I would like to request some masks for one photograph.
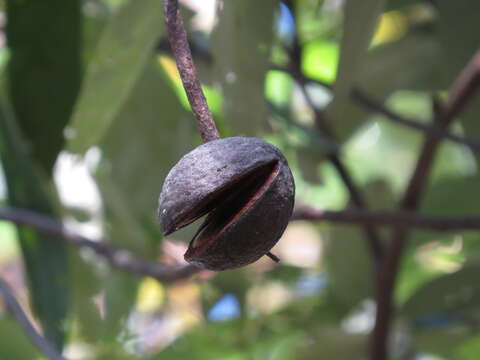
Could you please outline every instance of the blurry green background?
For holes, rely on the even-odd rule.
[[[373,210],[393,210],[401,195],[421,145],[422,134],[362,109],[349,95],[354,85],[403,115],[427,124],[432,115],[431,94],[445,98],[449,85],[480,45],[479,0],[295,0],[284,3],[273,0],[184,0],[184,15],[202,83],[222,136],[260,136],[283,150],[293,171],[297,187],[297,204],[304,203],[323,209],[337,210],[349,207],[349,195],[325,154],[334,146],[342,149],[342,157]],[[183,154],[201,143],[166,42],[161,0],[2,0],[1,4],[0,63],[0,152],[3,170],[0,185],[1,202],[62,218],[69,226],[92,238],[103,238],[148,260],[178,264],[196,225],[163,239],[155,222],[156,200],[167,172]],[[367,340],[374,321],[373,264],[358,226],[292,222],[273,252],[281,258],[280,266],[265,258],[244,269],[215,273],[205,272],[191,280],[169,285],[112,270],[93,253],[68,247],[34,232],[0,222],[0,276],[7,280],[24,306],[31,312],[49,340],[62,348],[70,360],[105,359],[339,360],[367,358]],[[480,234],[476,232],[435,233],[415,230],[403,261],[395,298],[400,310],[394,325],[391,348],[394,359],[417,360],[446,359],[475,360],[480,357]],[[460,216],[480,212],[478,156],[463,146],[445,142],[441,147],[421,210],[424,214]],[[0,359],[42,359],[0,302]],[[285,71],[296,37],[299,44],[301,74],[313,80],[306,87],[316,107],[325,114],[338,139],[332,140],[314,126],[313,111],[302,95],[300,85]],[[469,105],[453,132],[473,137],[480,134],[480,98]]]

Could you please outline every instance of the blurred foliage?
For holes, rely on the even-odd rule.
[[[43,325],[47,337],[61,348],[64,336],[62,324],[66,316],[69,298],[69,293],[67,253],[67,245],[59,244],[49,236],[42,235],[29,229],[19,227],[16,232],[22,249],[26,267],[32,290],[32,301],[39,318]],[[45,214],[56,214],[57,201],[51,182],[31,158],[28,153],[25,140],[21,135],[10,109],[4,100],[0,111],[0,152],[2,156],[2,163],[5,173],[9,196],[7,201],[13,206],[33,209]]]
[[[291,165],[297,185],[297,202],[331,210],[349,207],[348,191],[324,154],[341,148],[343,160],[373,210],[393,210],[401,196],[422,143],[422,134],[368,111],[351,100],[351,89],[360,89],[396,112],[428,125],[432,115],[432,93],[444,98],[452,81],[480,44],[477,19],[480,6],[477,0],[369,0],[213,1],[184,0],[184,12],[194,56],[211,107],[223,136],[244,135],[262,137],[281,148]],[[2,202],[61,217],[90,237],[103,237],[116,246],[129,249],[148,261],[180,262],[197,223],[163,240],[155,221],[156,200],[168,170],[185,153],[201,142],[165,38],[160,0],[92,0],[64,1],[6,0],[0,6],[8,22],[5,31],[8,45],[1,46],[2,90],[0,98],[0,151],[3,176],[0,181]],[[374,313],[374,269],[360,229],[351,225],[299,222],[291,224],[273,252],[283,259],[279,266],[264,258],[244,269],[219,273],[203,273],[193,280],[168,285],[111,270],[102,260],[88,252],[69,249],[41,234],[0,223],[0,271],[49,339],[70,359],[220,359],[224,360],[277,359],[365,359]],[[479,293],[480,233],[414,231],[403,261],[395,295],[399,309],[391,350],[395,359],[477,359],[480,346]],[[423,214],[456,216],[480,213],[478,156],[466,148],[445,141],[440,148],[421,208]],[[0,303],[0,359],[32,360],[41,357]],[[300,43],[298,62],[303,75],[313,80],[306,87],[316,108],[325,115],[338,138],[334,141],[316,128],[313,113],[296,80],[281,69],[287,66],[295,35]],[[465,109],[453,131],[473,137],[480,136],[478,122],[479,96]],[[27,276],[24,282],[21,270],[24,264]],[[386,239],[390,229],[381,229]]]

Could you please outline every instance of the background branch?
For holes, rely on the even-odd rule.
[[[316,209],[305,205],[296,207],[290,220],[327,221],[337,223],[349,223],[355,225],[388,226],[399,226],[413,228],[419,228],[437,231],[470,230],[480,230],[480,216],[466,216],[457,218],[440,216],[429,216],[406,212],[384,212],[376,211],[376,212],[358,209],[349,209],[338,211]]]
[[[387,359],[388,350],[387,346],[389,333],[393,316],[393,292],[400,262],[409,232],[406,226],[397,226],[394,230],[391,243],[382,261],[377,281],[377,308],[375,324],[371,337],[371,360],[383,360]],[[434,122],[442,129],[446,129],[469,101],[480,82],[480,52],[477,52],[456,79],[451,87],[449,100],[438,115]],[[427,182],[440,140],[437,136],[428,136],[425,140],[415,168],[399,207],[401,211],[415,212],[418,207]]]
[[[201,270],[193,265],[177,266],[173,266],[156,263],[148,263],[137,258],[129,251],[112,247],[102,242],[94,241],[65,228],[63,224],[49,217],[38,214],[24,209],[8,208],[2,208],[0,211],[0,219],[10,221],[19,225],[27,226],[40,232],[52,235],[70,244],[83,248],[87,248],[103,258],[113,267],[126,272],[138,275],[152,277],[162,282],[171,282],[187,278]]]
[[[354,100],[360,105],[372,111],[382,115],[395,122],[428,134],[428,136],[435,136],[440,138],[444,138],[469,148],[476,153],[480,153],[480,141],[462,136],[456,135],[436,125],[427,125],[415,120],[406,117],[394,112],[379,102],[373,99],[359,89],[354,89],[351,95],[353,100]]]
[[[467,137],[454,134],[433,124],[433,125],[424,124],[419,121],[399,114],[391,110],[383,104],[359,88],[353,88],[350,94],[351,99],[359,105],[371,111],[379,114],[396,123],[403,125],[412,129],[427,133],[431,136],[435,136],[449,140],[456,143],[467,147],[472,151],[476,153],[480,153],[480,141],[476,139],[472,139]],[[303,73],[282,67],[272,66],[271,69],[284,72],[289,74],[300,84],[304,86],[310,83],[314,83],[331,90],[333,90],[331,86],[327,83],[314,79],[305,76]]]
[[[165,16],[168,39],[173,52],[183,85],[193,112],[196,118],[199,131],[204,142],[212,141],[220,137],[200,84],[195,66],[192,59],[192,56],[186,33],[179,9],[178,0],[165,0],[164,6],[165,10]]]
[[[315,123],[319,130],[327,137],[334,142],[336,142],[335,135],[321,112],[316,107],[311,97],[306,88],[306,83],[301,68],[301,59],[302,51],[296,31],[291,49],[286,49],[290,57],[289,69],[295,80],[299,83],[302,94],[314,113],[315,119]],[[360,209],[367,209],[367,204],[355,183],[347,168],[336,151],[330,151],[325,155],[335,168],[347,189],[354,206]],[[382,255],[382,246],[380,238],[375,228],[365,223],[363,227],[366,241],[373,257],[378,264]],[[295,9],[292,1],[285,1],[291,12],[295,16]]]
[[[20,305],[12,293],[8,285],[4,281],[0,279],[0,292],[8,309],[18,322],[32,342],[48,359],[55,360],[67,360],[56,351],[56,350],[44,337],[40,335],[30,321]]]

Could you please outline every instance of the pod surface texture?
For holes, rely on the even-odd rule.
[[[200,267],[213,270],[222,270],[241,267],[256,261],[272,248],[284,232],[293,211],[295,189],[293,177],[284,156],[276,147],[258,138],[232,137],[212,141],[199,146],[184,156],[171,170],[165,180],[159,200],[158,216],[161,229],[164,234],[169,234],[208,213],[205,221],[191,242],[185,256],[187,261]]]

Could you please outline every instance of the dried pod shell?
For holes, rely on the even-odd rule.
[[[211,141],[196,148],[185,156],[172,168],[165,181],[159,200],[158,216],[162,232],[167,235],[192,222],[204,215],[208,215],[191,242],[185,256],[187,261],[203,268],[217,270],[236,268],[250,264],[264,255],[273,247],[285,230],[293,210],[294,198],[294,183],[292,175],[285,158],[277,148],[258,138],[233,137]]]

